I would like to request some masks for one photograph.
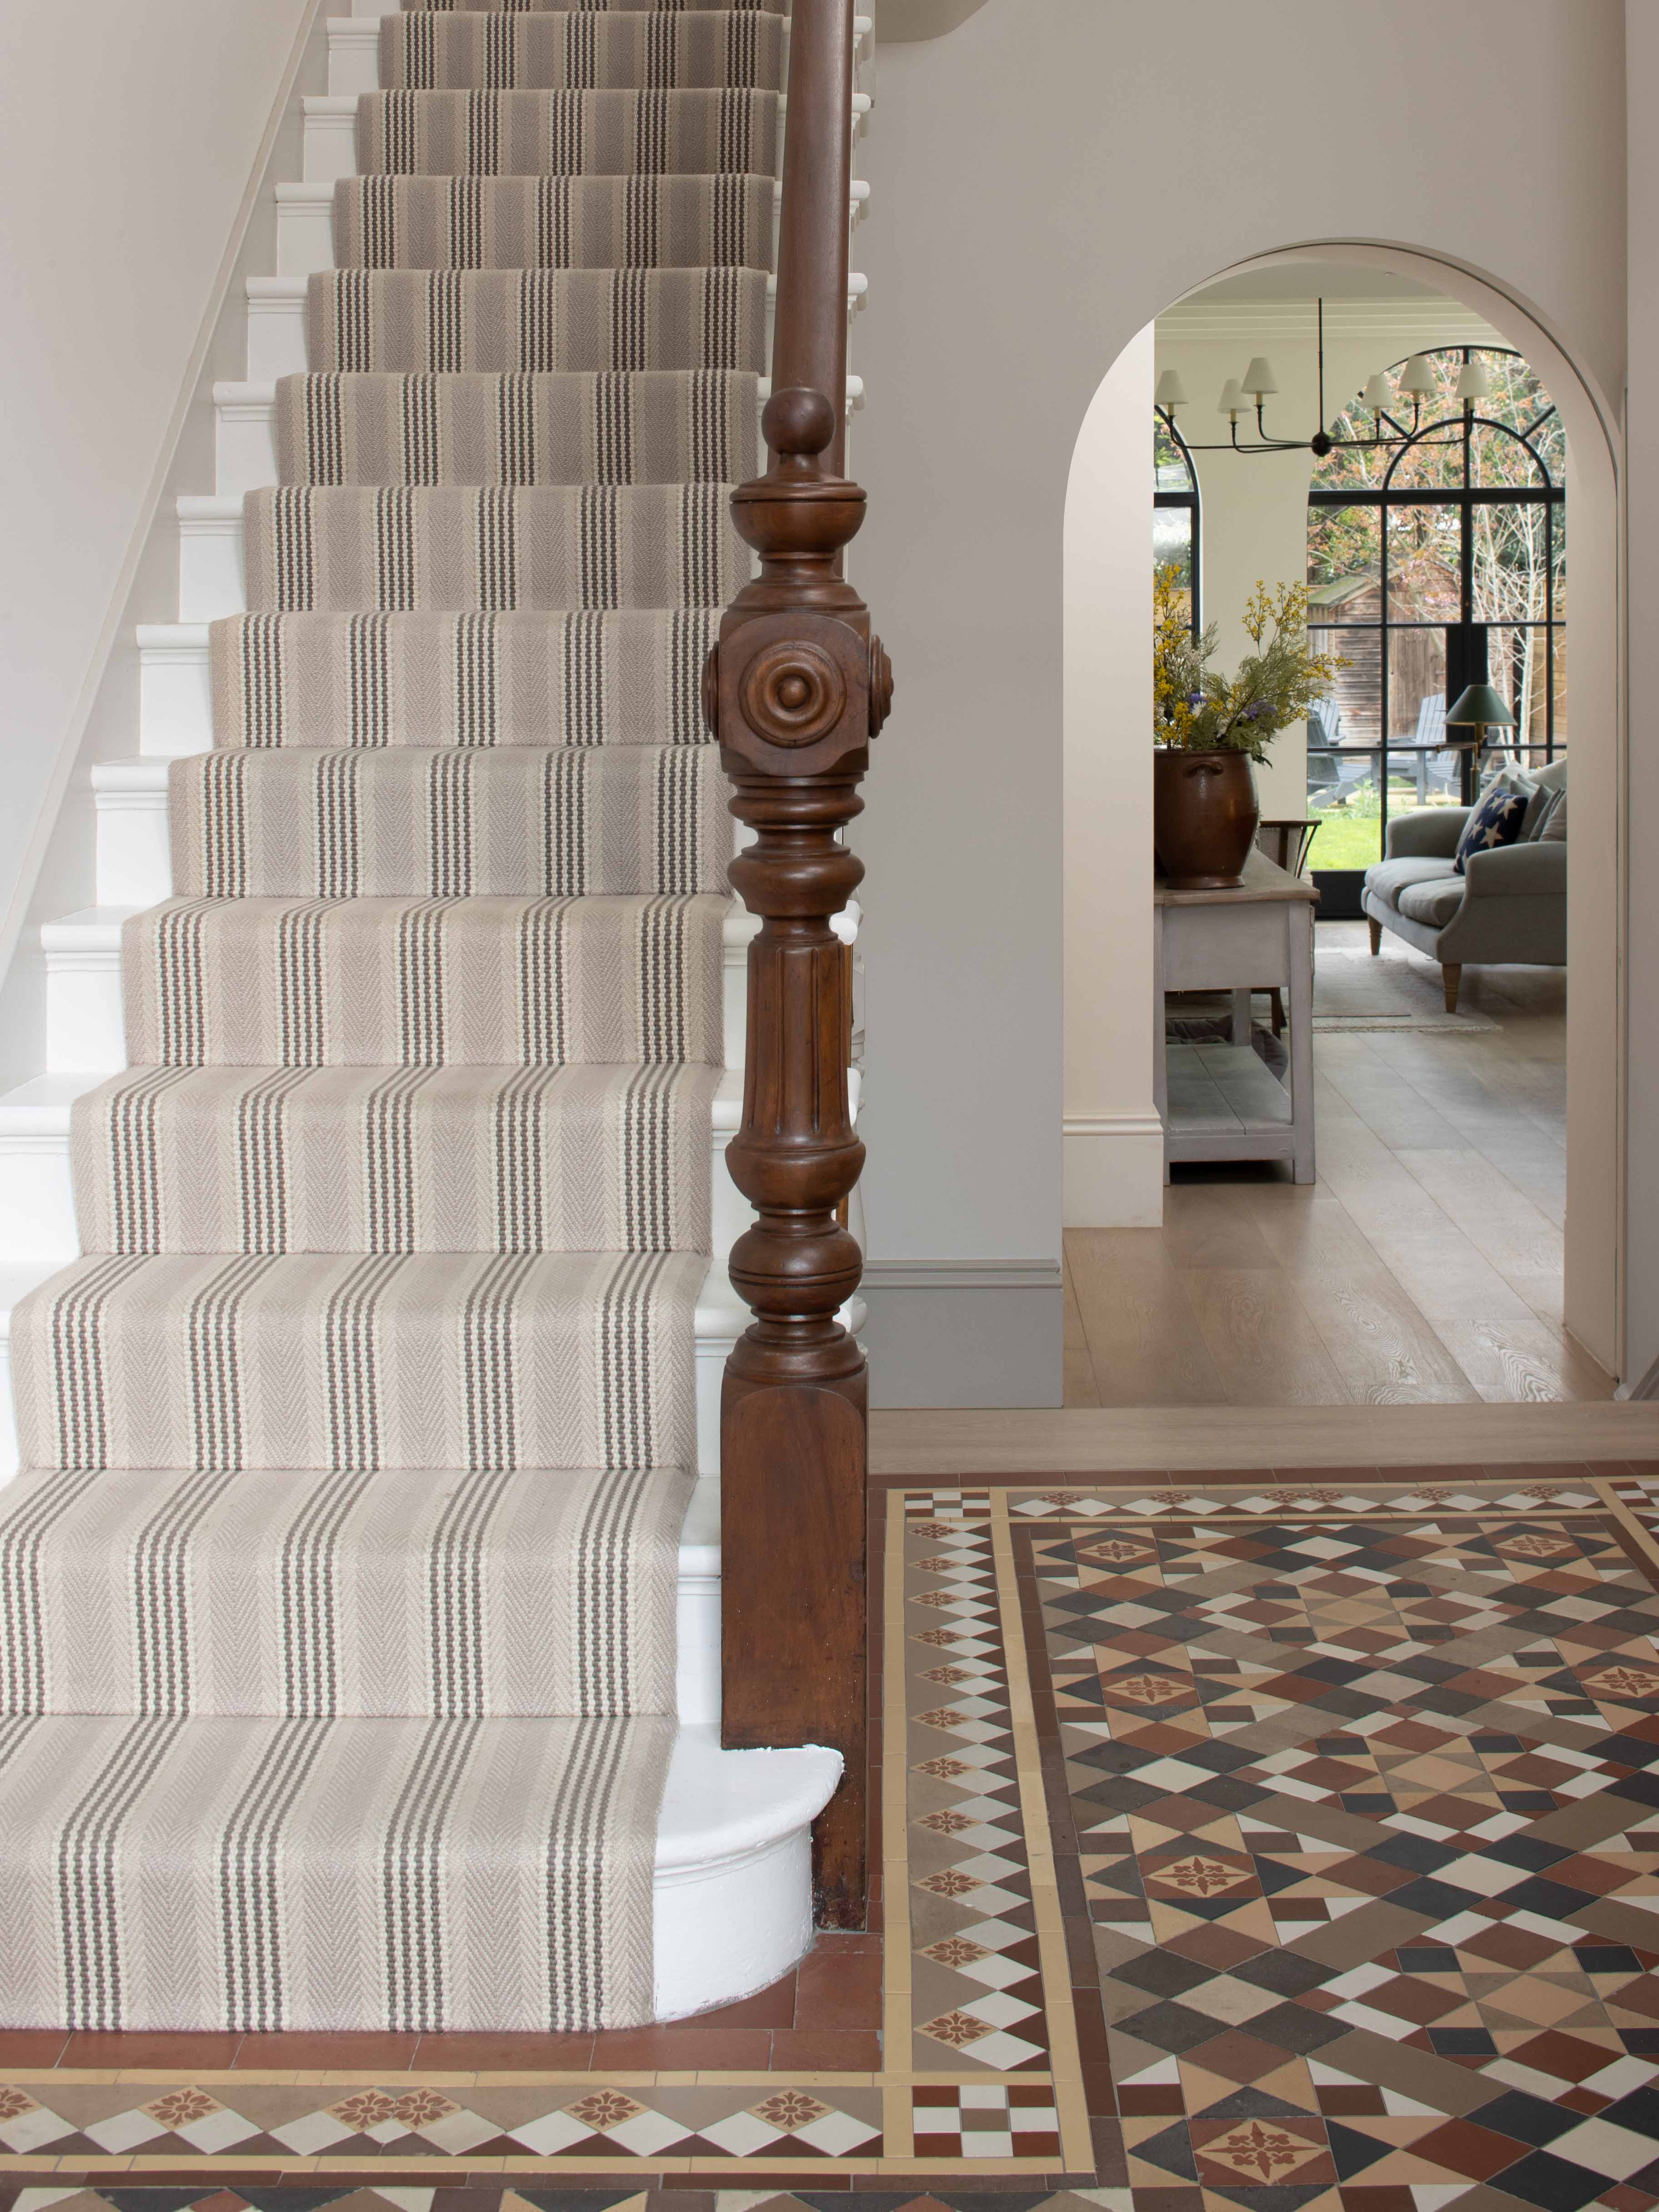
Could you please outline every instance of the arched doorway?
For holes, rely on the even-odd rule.
[[[1150,722],[1150,678],[1145,664],[1152,576],[1146,556],[1145,429],[1152,392],[1151,327],[1121,355],[1097,391],[1074,448],[1066,513],[1066,933],[1065,1171],[1066,1218],[1144,1222],[1159,1218],[1160,1194],[1152,1182],[1159,1142],[1151,1088],[1150,939],[1135,910],[1150,901],[1150,775],[1142,734]],[[1619,798],[1624,774],[1618,489],[1612,410],[1534,312],[1487,276],[1415,248],[1334,240],[1289,246],[1235,265],[1228,276],[1310,262],[1395,272],[1465,303],[1531,363],[1558,406],[1566,441],[1566,501],[1573,514],[1575,841],[1572,848],[1565,1313],[1571,1334],[1613,1374],[1622,1371],[1623,1017],[1620,984],[1624,868]],[[1105,929],[1122,952],[1109,975],[1087,957]]]

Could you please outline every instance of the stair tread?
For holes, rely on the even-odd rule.
[[[331,207],[334,263],[338,268],[428,270],[462,267],[485,270],[750,267],[771,270],[779,185],[771,173],[649,176],[417,175],[381,173],[342,179],[332,185],[277,189],[279,204]]]
[[[371,487],[571,487],[586,495],[594,488],[723,486],[752,477],[760,467],[759,416],[762,365],[752,368],[627,368],[598,370],[408,372],[375,369],[295,373],[276,380],[271,401],[277,483],[283,486]]]
[[[179,897],[268,896],[613,896],[724,893],[734,843],[728,784],[713,745],[455,746],[222,747],[173,762],[168,785],[173,893]]]
[[[70,1264],[14,1309],[10,1334],[19,1461],[24,1468],[280,1468],[371,1465],[392,1470],[456,1465],[696,1467],[694,1310],[710,1262],[706,1253],[88,1254]]]
[[[171,899],[131,919],[124,931],[122,967],[128,1055],[137,1065],[629,1064],[723,1062],[725,894],[551,896],[540,893]]]
[[[295,485],[256,489],[239,506],[216,501],[210,523],[240,515],[247,607],[256,612],[489,611],[528,609],[554,612],[723,606],[752,574],[754,560],[731,523],[730,483],[674,483]],[[757,417],[748,410],[746,436],[757,437]]]
[[[712,746],[702,706],[702,675],[719,632],[720,611],[704,607],[533,612],[294,612],[227,617],[212,624],[204,641],[210,664],[216,745],[254,750],[352,744],[379,748],[409,744],[592,748],[639,745]]]
[[[143,1254],[416,1252],[712,1251],[710,1152],[720,1071],[707,1065],[459,1066],[130,1067],[82,1097],[73,1111],[73,1157],[81,1241],[88,1250]]]
[[[763,270],[721,265],[701,267],[425,270],[347,268],[312,275],[305,289],[307,356],[312,373],[487,373],[526,374],[768,372],[768,275]]]
[[[786,65],[781,18],[758,10],[586,10],[574,15],[556,10],[454,10],[390,12],[380,20],[377,41],[380,83],[386,88],[566,89],[570,88],[782,88]]]
[[[538,175],[555,173],[623,176],[643,172],[696,175],[771,173],[776,170],[785,96],[773,89],[672,89],[599,88],[558,90],[380,90],[344,103],[305,101],[307,116],[352,112],[356,167],[361,173]]]
[[[695,1478],[678,1467],[352,1468],[324,1472],[307,1467],[225,1472],[155,1468],[30,1473],[0,1493],[0,1554],[28,1567],[10,1579],[7,1637],[0,1644],[0,1714],[167,1713],[255,1717],[624,1717],[673,1711],[676,1656],[672,1635],[629,1636],[629,1619],[672,1617],[681,1533]]]

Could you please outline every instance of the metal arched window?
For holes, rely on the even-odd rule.
[[[1357,872],[1381,855],[1389,813],[1467,796],[1464,759],[1444,746],[1444,706],[1468,681],[1490,680],[1510,705],[1517,726],[1503,736],[1506,749],[1533,768],[1553,758],[1566,743],[1565,436],[1556,409],[1525,360],[1509,349],[1450,346],[1425,355],[1439,385],[1414,435],[1385,416],[1383,431],[1403,443],[1336,447],[1315,465],[1309,500],[1310,626],[1317,647],[1346,658],[1325,709],[1309,726],[1309,806],[1326,823],[1311,856],[1321,877]],[[1492,392],[1467,409],[1454,396],[1459,373],[1473,359],[1487,370]],[[1331,426],[1359,438],[1370,432],[1367,416]]]
[[[1193,634],[1196,637],[1200,628],[1200,504],[1197,477],[1188,449],[1178,431],[1154,415],[1152,556],[1156,568],[1175,562],[1188,599]]]

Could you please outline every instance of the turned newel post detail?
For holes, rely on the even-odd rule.
[[[850,965],[832,924],[860,884],[864,867],[838,835],[862,808],[857,787],[891,694],[891,674],[861,599],[836,572],[839,554],[863,520],[864,492],[823,467],[837,423],[830,399],[816,390],[789,389],[771,398],[762,422],[773,460],[766,476],[734,493],[735,526],[761,556],[761,572],[727,610],[705,678],[705,705],[733,787],[732,812],[757,834],[732,866],[732,885],[762,925],[750,948],[744,1113],[726,1153],[731,1175],[759,1217],[732,1248],[730,1279],[756,1317],[728,1358],[722,1400],[724,1741],[729,1748],[823,1742],[844,1753],[848,1778],[817,1826],[815,1888],[821,1924],[862,1926],[865,1909],[866,1366],[859,1344],[835,1316],[859,1285],[862,1255],[838,1216],[864,1161],[848,1107]]]

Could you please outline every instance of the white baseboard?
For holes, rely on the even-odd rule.
[[[1164,1181],[1164,1132],[1161,1118],[1155,1114],[1064,1117],[1062,1126],[1062,1220],[1066,1228],[1162,1226]]]

